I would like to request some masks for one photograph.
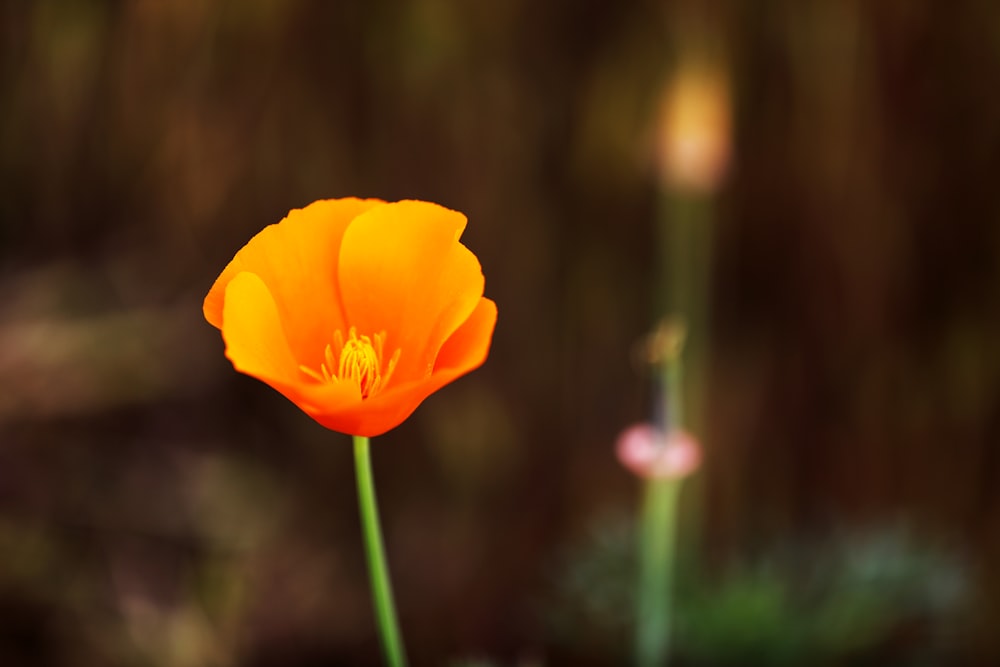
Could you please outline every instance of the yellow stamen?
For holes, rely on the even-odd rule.
[[[357,384],[363,399],[370,397],[387,385],[402,353],[400,349],[396,349],[383,370],[383,351],[386,334],[382,332],[376,334],[372,337],[365,335],[358,337],[356,327],[351,326],[345,342],[342,332],[338,330],[334,333],[332,346],[328,344],[324,352],[324,362],[321,363],[319,372],[305,366],[299,367],[302,372],[318,382],[325,383],[348,380]]]

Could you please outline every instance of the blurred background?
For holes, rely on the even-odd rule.
[[[320,428],[271,388],[231,370],[219,334],[201,318],[201,300],[222,267],[256,231],[315,199],[351,195],[433,200],[469,215],[464,241],[479,257],[501,317],[486,366],[430,398],[406,424],[373,442],[374,465],[401,623],[414,665],[616,665],[630,656],[633,519],[640,483],[614,460],[614,438],[629,424],[649,417],[655,390],[635,350],[660,317],[674,260],[684,267],[701,323],[692,380],[706,462],[685,492],[675,658],[680,665],[979,665],[1000,659],[995,630],[1000,622],[1000,309],[1000,86],[1000,4],[840,0],[747,2],[370,0],[2,1],[0,21],[0,664],[17,666],[378,665],[348,438]],[[692,248],[663,230],[683,219],[694,228]]]

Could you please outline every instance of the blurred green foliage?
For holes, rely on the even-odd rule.
[[[973,607],[974,574],[966,560],[947,548],[923,540],[897,524],[850,530],[819,540],[785,538],[781,543],[761,549],[753,556],[736,556],[713,574],[690,558],[679,571],[673,612],[676,635],[673,653],[677,663],[723,667],[749,664],[773,666],[811,664],[821,665],[864,664],[900,665],[957,664],[962,660],[962,633]],[[610,515],[596,522],[582,540],[564,553],[553,570],[553,588],[540,611],[555,638],[585,657],[599,656],[601,664],[622,664],[628,661],[637,575],[634,524],[628,516]]]

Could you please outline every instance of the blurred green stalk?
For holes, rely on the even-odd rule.
[[[678,498],[685,477],[651,478],[646,479],[639,538],[639,572],[637,596],[636,655],[638,667],[657,667],[666,664],[670,644],[673,583],[676,555],[678,508]],[[653,351],[662,367],[663,414],[662,423],[664,446],[668,446],[670,429],[680,429],[683,406],[683,377],[682,354],[685,334],[684,325],[678,322],[667,322],[661,325],[655,337],[657,349]]]
[[[710,195],[666,190],[661,198],[660,243],[661,268],[659,302],[660,313],[669,314],[669,324],[679,328],[683,341],[682,349],[677,351],[677,365],[662,367],[665,398],[668,402],[665,427],[687,429],[700,438],[703,434],[703,421],[707,368],[709,291],[713,233],[713,203]]]
[[[637,663],[640,667],[656,667],[665,664],[669,646],[670,634],[671,599],[676,540],[677,500],[682,483],[681,479],[649,479],[646,483],[641,528],[639,589],[638,593],[636,641]]]
[[[666,188],[663,193],[661,213],[661,255],[663,259],[660,281],[659,308],[670,315],[658,328],[651,347],[652,359],[659,366],[662,400],[659,424],[667,447],[672,433],[686,429],[698,434],[701,430],[707,332],[708,277],[711,231],[711,201],[709,196]],[[679,499],[685,477],[646,479],[639,536],[639,568],[636,607],[635,651],[638,667],[661,667],[667,663],[670,651],[673,599],[673,581],[678,549]]]
[[[381,531],[370,459],[370,439],[362,436],[354,436],[355,469],[358,488],[359,505],[374,607],[378,626],[384,659],[392,667],[402,667],[406,665],[405,652],[397,620]]]
[[[691,4],[691,14],[678,14],[678,24],[689,27],[677,35],[679,53],[677,65],[664,86],[658,123],[658,152],[661,180],[660,231],[660,268],[657,311],[668,316],[651,339],[650,360],[659,365],[663,397],[657,426],[662,432],[662,446],[669,447],[686,431],[697,438],[702,434],[706,380],[712,204],[729,160],[731,107],[728,80],[721,52],[715,53],[715,30],[710,19],[695,12]],[[685,475],[680,472],[647,478],[639,541],[639,588],[637,597],[636,656],[639,667],[661,667],[669,656],[674,569],[678,548],[678,499]]]

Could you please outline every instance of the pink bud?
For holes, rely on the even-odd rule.
[[[648,423],[640,423],[625,430],[617,440],[616,451],[619,461],[628,469],[640,477],[660,479],[678,479],[688,476],[699,467],[702,457],[701,447],[693,435],[681,430],[675,430],[666,435]]]

